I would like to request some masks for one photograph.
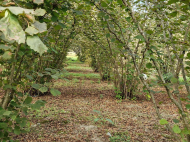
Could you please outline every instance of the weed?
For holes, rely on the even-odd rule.
[[[136,101],[137,99],[138,98],[134,97],[130,100]]]
[[[66,111],[62,109],[58,109],[55,107],[51,107],[47,108],[44,108],[40,110],[31,111],[29,114],[30,114],[31,118],[35,116],[36,119],[41,119],[45,117],[51,117],[55,118],[58,114],[63,113],[68,113]]]
[[[100,78],[97,82],[99,85],[101,82]]]
[[[100,94],[100,95],[101,100],[104,96],[104,94]]]
[[[127,136],[128,133],[126,132],[117,132],[114,134],[115,135],[110,138],[110,142],[130,142],[131,140],[130,136]]]
[[[55,82],[53,87],[58,88],[59,88],[64,85],[63,82]]]
[[[114,97],[116,97],[116,99],[122,100],[122,96],[119,94],[118,94]]]
[[[103,123],[108,122],[113,125],[114,125],[114,122],[110,119],[104,118],[104,117],[101,112],[97,110],[92,110],[98,114],[98,118],[96,118],[95,117],[94,122],[100,121],[101,124],[105,124]]]
[[[91,84],[94,84],[94,81],[91,81]]]

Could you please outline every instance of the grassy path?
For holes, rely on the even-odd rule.
[[[45,107],[39,111],[32,112],[29,117],[32,122],[32,128],[30,133],[14,137],[22,142],[26,141],[33,142],[31,141],[48,142],[106,142],[127,142],[131,141],[138,142],[167,142],[172,141],[168,132],[164,126],[159,126],[156,114],[151,102],[146,100],[135,101],[123,100],[125,101],[116,100],[112,84],[100,81],[100,78],[98,74],[93,72],[87,65],[76,62],[70,62],[68,67],[66,68],[69,72],[64,74],[64,79],[60,79],[54,83],[54,86],[60,90],[62,94],[56,97],[50,95],[39,97],[33,99],[42,99],[48,101]],[[162,113],[162,115],[170,121],[178,116],[173,113],[176,111],[174,107],[168,103],[164,103],[160,106]],[[112,137],[107,136],[111,134]]]

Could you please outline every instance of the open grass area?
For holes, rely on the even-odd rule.
[[[65,78],[70,79],[74,78],[87,79],[100,79],[100,75],[97,73],[93,73],[91,67],[88,67],[88,65],[86,65],[83,63],[77,60],[76,57],[71,58],[73,59],[69,59],[65,62],[69,65],[68,66],[64,68],[69,72],[63,73],[62,77]]]
[[[66,63],[69,64],[83,64],[83,63],[77,60],[77,57],[72,59],[71,58],[67,58]]]
[[[84,64],[82,62],[78,61],[78,57],[74,54],[71,54],[67,55],[66,59],[66,63],[69,64]]]
[[[69,66],[65,68],[68,70],[81,70],[82,71],[87,70],[91,70],[91,67],[77,66],[76,65],[74,66],[69,65]]]
[[[67,72],[69,73],[64,73],[62,77],[69,78],[75,78],[88,79],[100,79],[100,75],[98,74],[92,73],[82,74],[84,73],[79,73]]]

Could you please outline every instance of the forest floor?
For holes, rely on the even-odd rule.
[[[164,126],[159,124],[155,110],[151,101],[146,99],[146,97],[142,93],[138,100],[119,100],[115,98],[115,94],[112,83],[101,81],[98,73],[94,73],[87,65],[74,61],[69,63],[66,69],[69,72],[62,76],[66,79],[60,79],[54,82],[54,86],[61,92],[60,96],[56,96],[49,95],[32,98],[35,100],[41,99],[47,102],[44,108],[38,111],[32,111],[28,117],[31,121],[32,130],[28,133],[13,137],[22,142],[110,142],[163,142],[168,142],[173,141],[168,131]],[[178,117],[177,110],[173,104],[167,99],[165,93],[156,93],[156,99],[158,102],[162,99],[162,104],[159,104],[159,109],[164,118],[172,123],[172,119],[177,119]]]

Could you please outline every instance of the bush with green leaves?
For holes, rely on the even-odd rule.
[[[46,102],[42,100],[39,100],[34,103],[30,103],[32,102],[32,97],[29,97],[26,93],[26,95],[20,92],[15,93],[17,94],[11,101],[7,109],[6,110],[1,107],[0,108],[0,140],[3,141],[11,140],[11,135],[9,135],[13,133],[17,135],[18,135],[22,133],[26,133],[29,132],[31,124],[27,119],[26,116],[30,110],[37,110],[44,106]],[[22,100],[23,99],[25,100]]]
[[[129,137],[127,132],[116,132],[116,134],[115,132],[111,138],[110,136],[110,142],[130,142],[131,140],[130,135]]]
[[[5,141],[10,140],[10,134],[13,133],[18,135],[27,131],[31,124],[27,120],[26,116],[28,110],[33,109],[41,109],[39,108],[45,105],[45,101],[41,100],[36,101],[33,105],[32,101],[32,97],[30,97],[28,93],[20,92],[17,90],[24,90],[28,86],[31,88],[37,88],[43,92],[45,92],[46,88],[40,87],[33,83],[39,79],[40,73],[36,71],[35,74],[38,74],[39,76],[32,81],[32,84],[29,82],[34,78],[28,74],[34,73],[34,68],[37,64],[36,60],[41,59],[43,53],[47,52],[48,48],[46,46],[38,36],[47,30],[47,25],[38,21],[36,17],[45,15],[46,11],[40,8],[34,9],[29,9],[23,8],[19,6],[10,6],[17,4],[5,1],[6,2],[0,2],[0,48],[1,52],[0,63],[0,80],[1,82],[0,87],[4,90],[5,94],[0,100],[0,140]],[[45,70],[46,74],[41,74],[41,76],[48,75],[53,78],[57,79],[57,73],[51,69],[47,70],[49,71]],[[50,92],[54,95],[61,94],[57,89],[51,88]],[[37,4],[41,4],[44,2],[41,0],[39,1],[34,1],[34,5]],[[40,79],[41,83],[50,82],[46,76],[46,81]]]

